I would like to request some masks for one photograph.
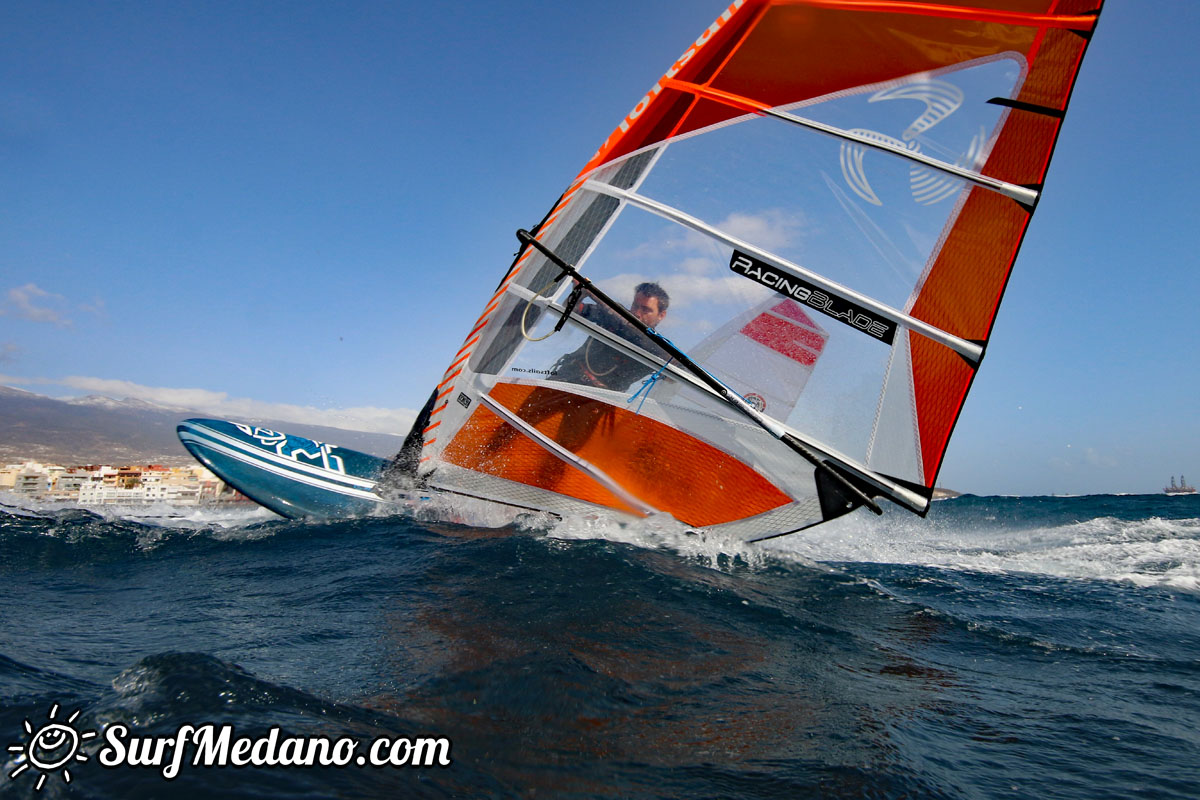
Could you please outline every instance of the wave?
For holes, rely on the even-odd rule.
[[[937,503],[926,520],[891,509],[880,519],[861,512],[758,546],[716,533],[694,531],[664,513],[631,522],[600,513],[556,518],[542,514],[522,513],[480,502],[429,503],[394,520],[417,526],[449,524],[481,531],[503,529],[565,541],[594,539],[665,551],[710,568],[761,568],[786,562],[805,570],[847,563],[891,563],[995,573],[1032,573],[1062,578],[1110,580],[1200,593],[1200,505],[1157,496],[977,497],[967,495]],[[77,559],[108,558],[123,552],[145,552],[184,542],[244,541],[328,526],[337,527],[351,522],[316,523],[290,522],[258,507],[107,507],[90,510],[51,506],[15,508],[8,504],[0,518],[0,537],[15,555],[57,553],[51,561],[71,560],[62,548],[74,548]]]
[[[218,526],[223,527],[238,527],[281,518],[263,507],[252,504],[229,504],[198,506],[181,506],[163,502],[134,505],[117,505],[81,506],[68,503],[38,500],[7,492],[0,492],[0,518],[57,520],[61,521],[84,520],[127,521],[167,527],[193,528]]]
[[[820,562],[891,563],[995,573],[1032,573],[1062,578],[1124,581],[1143,586],[1159,586],[1200,593],[1200,517],[1172,518],[1157,516],[1135,519],[1109,515],[1063,522],[1031,519],[1006,520],[1003,515],[933,515],[925,520],[889,515],[881,520],[853,515],[782,540],[777,546],[803,558]]]
[[[664,514],[629,523],[603,515],[576,516],[543,524],[539,531],[548,537],[566,540],[599,539],[670,552],[713,568],[740,567],[758,568],[786,562],[805,569],[855,563],[896,564],[992,573],[1029,573],[1069,579],[1100,579],[1200,593],[1200,516],[1170,517],[1187,509],[1164,507],[1157,496],[1092,495],[1075,498],[979,498],[970,496],[943,501],[925,520],[893,509],[880,518],[860,512],[758,546],[728,537],[693,531]]]

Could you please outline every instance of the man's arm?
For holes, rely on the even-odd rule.
[[[612,333],[620,333],[624,325],[623,320],[609,308],[601,303],[584,301],[579,303],[574,312]]]

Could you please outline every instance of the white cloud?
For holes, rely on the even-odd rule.
[[[789,212],[782,209],[769,209],[755,214],[735,212],[716,226],[730,235],[754,244],[768,251],[778,251],[794,244],[797,240],[806,223],[804,216],[799,212]]]
[[[35,322],[52,324],[61,327],[71,327],[71,320],[65,315],[66,297],[43,290],[32,282],[8,290],[4,302],[0,304],[0,315],[9,315]]]
[[[716,228],[735,238],[742,239],[766,250],[778,251],[797,244],[809,224],[801,211],[772,208],[753,213],[735,212],[714,224]],[[727,261],[727,246],[707,235],[691,229],[671,225],[660,229],[659,234],[620,254],[622,259],[637,262],[676,262],[698,257],[720,262]]]
[[[403,408],[355,407],[338,409],[265,402],[246,398],[230,397],[227,393],[195,388],[152,387],[121,380],[76,376],[59,379],[14,377],[0,374],[0,383],[11,385],[56,385],[121,399],[134,399],[235,420],[265,420],[327,426],[350,430],[405,435],[416,416],[415,410]]]
[[[650,239],[620,254],[621,261],[638,267],[627,272],[597,281],[604,290],[623,303],[632,296],[633,287],[644,281],[656,281],[662,284],[671,296],[671,308],[677,311],[698,303],[754,304],[771,293],[753,282],[731,274],[728,269],[729,247],[706,235],[687,228],[681,235],[678,226],[662,228],[659,237]],[[775,208],[753,213],[734,212],[717,223],[716,227],[731,236],[772,252],[780,252],[798,243],[808,225],[803,213]],[[687,280],[674,280],[683,276]]]
[[[715,259],[706,257],[689,257],[680,262],[679,269],[683,273],[691,275],[703,275],[710,274],[718,270],[720,266],[719,262]]]
[[[669,286],[664,286],[670,297],[668,320],[671,313],[695,304],[706,302],[733,303],[743,306],[750,306],[762,301],[772,294],[770,290],[758,284],[733,274],[717,277],[693,274],[688,279]],[[619,302],[625,303],[632,298],[636,285],[655,279],[648,276],[632,273],[624,273],[598,282],[599,287]]]
[[[106,305],[105,301],[101,298],[95,298],[92,303],[83,303],[78,306],[78,310],[94,315],[100,319],[107,321],[108,317]]]
[[[122,380],[108,379],[78,376],[69,376],[54,383],[72,388],[106,395],[117,398],[132,398],[169,406],[201,410],[228,402],[228,395],[223,392],[216,392],[200,389],[185,389],[150,387]]]

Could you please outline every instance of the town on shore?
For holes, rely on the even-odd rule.
[[[201,465],[170,467],[158,464],[117,466],[111,465],[88,465],[67,467],[30,461],[0,466],[0,492],[9,492],[23,499],[83,506],[166,504],[184,506],[196,506],[250,501]]]

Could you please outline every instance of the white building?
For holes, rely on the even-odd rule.
[[[20,466],[12,465],[6,468],[5,472],[10,474],[12,482],[11,489],[15,493],[32,497],[41,497],[49,493],[56,477],[66,471],[63,467],[55,465],[44,465],[37,462],[26,462]]]
[[[171,468],[160,465],[136,465],[117,467],[106,465],[92,465],[67,468],[33,462],[5,466],[0,471],[0,490],[7,490],[35,499],[78,504],[84,506],[111,505],[138,505],[150,503],[190,506],[239,499],[238,495],[207,469],[199,465]]]

